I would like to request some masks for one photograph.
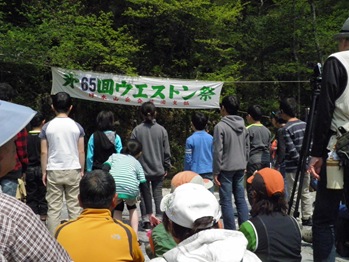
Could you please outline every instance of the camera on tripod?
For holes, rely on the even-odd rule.
[[[317,63],[313,68],[313,73],[312,77],[310,81],[313,85],[314,91],[320,91],[321,87],[322,75],[322,68],[321,63]]]
[[[309,155],[309,151],[313,133],[314,121],[316,113],[316,108],[321,88],[322,74],[322,68],[320,63],[317,63],[313,68],[313,73],[312,77],[310,81],[313,86],[313,91],[312,102],[307,118],[307,123],[304,136],[298,164],[294,183],[291,195],[289,202],[289,207],[288,214],[291,214],[291,209],[293,205],[293,200],[296,193],[297,183],[299,182],[298,186],[298,190],[295,205],[295,210],[293,215],[297,218],[299,215],[299,211],[298,211],[301,194],[301,192],[303,185],[304,178],[306,170],[307,159]]]

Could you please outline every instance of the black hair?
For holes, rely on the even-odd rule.
[[[121,153],[125,154],[129,154],[133,156],[135,156],[142,152],[142,145],[138,140],[134,139],[129,139],[126,143],[121,152]]]
[[[297,104],[296,100],[292,97],[288,98],[285,98],[280,101],[280,110],[282,110],[282,112],[291,117],[295,117],[296,115],[297,108]]]
[[[275,120],[278,124],[282,124],[286,123],[286,119],[285,121],[280,115],[281,112],[279,111],[276,112],[272,111],[270,117],[270,119],[275,119]]]
[[[149,102],[145,102],[142,104],[140,109],[142,114],[145,121],[151,123],[154,118],[155,118],[156,108],[154,104],[152,102],[148,101]]]
[[[260,121],[262,119],[262,115],[263,115],[261,106],[257,105],[252,105],[248,107],[247,113],[256,121]]]
[[[237,115],[240,105],[239,99],[234,95],[231,95],[224,97],[221,103],[222,107],[223,105],[226,111],[229,115]]]
[[[214,218],[211,216],[202,217],[194,221],[193,227],[192,229],[181,226],[170,220],[167,216],[165,212],[163,214],[163,222],[165,230],[168,232],[175,238],[180,242],[199,232],[204,230],[208,230],[214,228],[219,228],[218,221],[213,224],[212,226],[206,227],[207,226],[212,224]]]
[[[30,124],[32,128],[39,127],[45,119],[45,118],[41,112],[37,112],[35,116],[34,116],[30,122]]]
[[[0,83],[0,100],[9,101],[16,97],[17,93],[11,85],[7,83]]]
[[[109,111],[100,111],[96,118],[97,130],[102,131],[113,130],[114,128],[114,116],[113,112]]]
[[[90,172],[88,172],[81,178],[80,185],[80,198],[81,204],[83,208],[93,208],[102,209],[107,208],[107,209],[111,206],[112,200],[114,196],[116,191],[115,182],[112,176],[108,173],[102,170],[97,169]]]
[[[65,92],[59,92],[52,96],[52,104],[56,112],[61,113],[67,113],[69,110],[72,104],[72,102],[71,98],[69,94]]]
[[[249,192],[249,195],[252,200],[251,210],[250,214],[251,212],[252,217],[263,214],[268,215],[272,214],[274,212],[279,212],[284,215],[286,215],[287,214],[288,206],[285,196],[285,192],[279,193],[275,193],[272,197],[268,197],[252,188],[251,188]]]
[[[207,115],[201,112],[193,112],[192,117],[191,115],[191,120],[196,130],[204,130],[207,124],[208,120],[208,119]]]

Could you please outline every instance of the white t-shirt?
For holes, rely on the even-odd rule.
[[[81,167],[79,160],[78,143],[79,138],[85,136],[84,130],[80,124],[68,117],[56,117],[44,125],[41,132],[39,136],[42,139],[46,139],[48,146],[48,157],[47,170],[63,170],[80,169]]]

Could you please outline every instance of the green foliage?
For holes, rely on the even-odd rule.
[[[126,32],[125,27],[114,29],[113,24],[114,18],[111,12],[107,13],[101,12],[97,14],[81,15],[86,11],[79,1],[64,1],[59,5],[54,1],[50,2],[40,1],[34,1],[24,5],[21,13],[26,20],[24,28],[13,26],[7,31],[0,35],[0,38],[4,44],[0,49],[4,56],[4,61],[18,63],[31,63],[38,66],[58,66],[66,68],[116,72],[126,74],[132,74],[136,73],[135,68],[132,64],[131,57],[140,50],[136,40],[134,39]]]
[[[278,109],[278,100],[285,96],[295,96],[301,105],[299,111],[303,112],[311,103],[313,87],[310,81],[315,63],[324,61],[329,54],[336,51],[336,42],[331,38],[339,30],[348,15],[347,0],[270,0],[266,1],[226,0],[126,0],[104,1],[82,0],[49,0],[6,1],[0,0],[0,81],[8,82],[16,88],[19,94],[15,101],[43,111],[48,118],[53,117],[48,105],[51,82],[50,66],[133,75],[143,75],[189,79],[224,81],[221,97],[232,94],[237,95],[241,102],[241,116],[250,104],[259,104],[264,108],[265,124],[270,111]],[[128,139],[132,128],[141,121],[137,107],[131,107],[76,100],[72,116],[84,126],[88,138],[95,129],[94,119],[100,110],[112,110],[118,121],[117,131],[124,140]],[[175,170],[182,170],[185,139],[191,134],[190,121],[191,110],[158,109],[158,122],[166,127],[169,133]],[[212,132],[214,126],[220,118],[219,110],[204,110],[210,117],[209,131]]]
[[[234,76],[238,76],[238,61],[232,61],[237,52],[234,45],[237,41],[237,37],[234,31],[242,8],[239,1],[220,1],[224,3],[217,3],[205,0],[191,1],[160,1],[128,0],[129,5],[122,14],[129,18],[125,24],[131,20],[132,24],[128,24],[131,34],[138,39],[145,49],[144,55],[139,58],[138,69],[139,74],[181,78],[211,79],[220,74],[221,80],[230,79]]]

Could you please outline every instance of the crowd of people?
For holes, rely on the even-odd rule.
[[[314,261],[335,261],[338,230],[336,226],[339,210],[344,208],[348,197],[348,167],[344,164],[341,169],[344,175],[344,190],[328,188],[327,179],[331,174],[325,166],[329,151],[333,150],[336,139],[345,131],[349,133],[349,76],[349,18],[344,24],[340,33],[335,36],[339,43],[339,52],[332,54],[325,62],[309,162],[304,171],[302,186],[298,185],[297,174],[307,123],[297,118],[297,103],[293,97],[280,99],[278,113],[273,113],[270,119],[275,129],[274,141],[269,128],[262,124],[263,110],[260,105],[250,105],[245,119],[239,115],[240,103],[236,95],[223,96],[220,106],[221,119],[214,127],[212,136],[207,129],[208,118],[206,113],[195,111],[191,118],[193,133],[186,139],[183,171],[176,174],[171,181],[171,193],[162,196],[163,182],[171,168],[171,156],[168,132],[156,120],[156,106],[151,102],[145,102],[139,107],[144,121],[135,127],[127,140],[123,141],[113,128],[114,116],[111,111],[101,111],[96,118],[97,129],[89,138],[85,155],[85,132],[83,127],[69,116],[73,106],[71,96],[63,91],[52,95],[52,107],[55,117],[48,121],[41,113],[11,102],[15,95],[14,89],[7,83],[0,84],[0,176],[1,191],[0,198],[0,261],[145,261],[138,235],[139,216],[144,229],[149,229],[150,256],[153,261],[301,261],[302,226],[312,227],[313,237]],[[15,199],[19,178],[26,180],[28,196],[26,204]],[[318,181],[314,212],[312,199],[309,192],[311,176]],[[295,200],[298,196],[301,201],[300,220],[295,215]],[[60,221],[65,198],[69,221]],[[125,203],[129,213],[129,225],[121,220]],[[341,234],[341,253],[345,248],[346,238]],[[235,218],[233,198],[237,211],[237,224]],[[140,201],[141,216],[137,212],[137,206]],[[219,202],[214,194],[216,189],[219,195]],[[29,122],[32,130],[25,129]]]

